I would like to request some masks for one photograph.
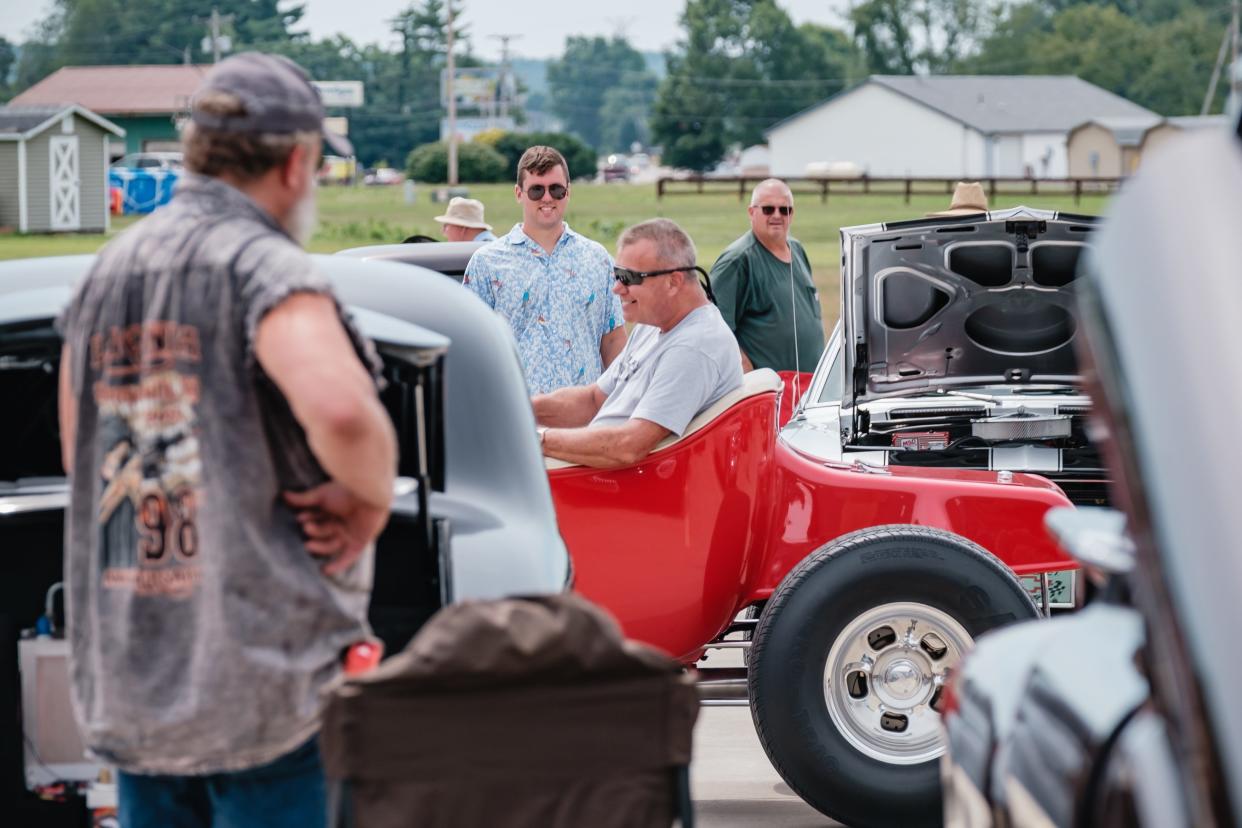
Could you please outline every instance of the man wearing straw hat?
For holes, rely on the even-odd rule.
[[[497,238],[492,232],[492,226],[484,221],[484,204],[478,200],[454,196],[450,201],[447,209],[443,215],[434,217],[435,221],[441,223],[444,236],[449,241],[473,241],[484,242],[493,241]]]
[[[950,206],[948,210],[926,213],[927,217],[951,217],[984,213],[988,212],[988,200],[980,182],[958,182],[955,187]]]

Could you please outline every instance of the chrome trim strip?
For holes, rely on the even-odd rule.
[[[29,494],[19,494],[0,496],[0,517],[19,514],[28,514],[60,510],[65,509],[69,502],[69,491],[65,489],[60,491]]]

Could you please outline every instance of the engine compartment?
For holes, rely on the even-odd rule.
[[[1027,472],[1043,475],[1059,485],[1075,505],[1108,506],[1107,478],[1099,452],[1090,439],[1089,400],[1072,389],[1049,390],[1040,396],[1028,395],[1012,388],[988,401],[986,392],[996,390],[984,388],[974,399],[937,395],[926,401],[914,397],[876,401],[860,406],[859,429],[845,448],[846,457],[865,451],[868,463],[882,458],[883,465]]]

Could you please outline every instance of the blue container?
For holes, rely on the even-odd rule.
[[[123,195],[123,214],[138,214],[149,213],[170,201],[179,176],[175,170],[143,170],[127,168],[114,168],[109,170],[109,186],[119,188]]]

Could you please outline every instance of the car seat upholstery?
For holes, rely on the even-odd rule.
[[[692,419],[681,436],[671,435],[664,439],[653,449],[652,454],[662,451],[684,440],[705,427],[738,403],[750,397],[765,393],[781,391],[783,383],[780,377],[772,369],[762,368],[744,374],[742,386],[724,396]],[[577,465],[553,458],[545,457],[545,467],[550,470],[573,467]]]

